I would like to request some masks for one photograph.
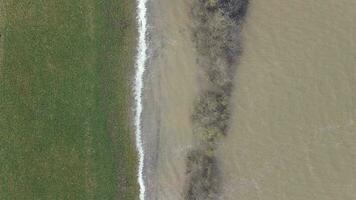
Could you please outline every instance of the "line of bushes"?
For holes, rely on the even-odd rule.
[[[186,163],[188,179],[186,184],[185,199],[190,200],[210,200],[217,199],[219,195],[221,187],[221,178],[215,153],[216,147],[220,139],[226,136],[228,130],[230,117],[230,102],[235,71],[235,67],[242,52],[241,32],[242,24],[245,18],[249,0],[197,0],[193,3],[192,14],[194,21],[193,35],[197,50],[200,55],[199,59],[199,63],[204,75],[203,80],[207,80],[207,86],[196,100],[192,118],[194,129],[193,131],[200,145],[188,154]]]

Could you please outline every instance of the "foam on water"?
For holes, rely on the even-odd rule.
[[[143,108],[142,102],[143,84],[143,78],[145,70],[145,65],[147,58],[147,49],[148,47],[146,39],[147,25],[147,17],[146,19],[147,9],[146,4],[147,0],[137,0],[137,10],[138,16],[137,14],[138,32],[139,34],[137,50],[136,65],[135,83],[134,87],[135,109],[135,116],[134,121],[136,132],[135,131],[136,137],[136,146],[138,153],[138,171],[137,173],[140,190],[139,199],[144,200],[145,198],[145,187],[143,171],[144,167],[144,151],[142,138],[141,119],[142,112]]]

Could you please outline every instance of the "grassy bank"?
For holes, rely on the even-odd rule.
[[[0,0],[5,13],[1,13],[1,45],[2,49],[0,75],[0,199],[34,199],[38,200],[59,199],[135,199],[137,194],[136,173],[136,160],[129,122],[130,78],[133,70],[134,44],[135,36],[134,1],[126,0],[35,0]]]

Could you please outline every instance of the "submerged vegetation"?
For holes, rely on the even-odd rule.
[[[226,136],[229,124],[230,115],[229,110],[230,101],[233,85],[233,80],[235,71],[235,67],[242,52],[241,37],[241,30],[247,10],[248,4],[248,0],[195,0],[192,11],[194,22],[194,28],[193,32],[197,50],[200,55],[199,63],[205,77],[206,83],[206,87],[201,93],[195,104],[195,108],[192,117],[194,129],[193,131],[200,145],[189,153],[187,157],[187,171],[188,177],[185,195],[185,199],[190,200],[211,200],[218,199],[219,195],[221,178],[219,173],[217,160],[214,152],[219,141],[222,137]]]
[[[0,199],[26,199],[47,200],[58,199],[65,200],[116,199],[129,200],[137,198],[138,190],[136,180],[136,157],[131,134],[129,117],[130,113],[130,75],[134,66],[135,38],[135,2],[128,0],[34,0],[0,0],[0,115]]]

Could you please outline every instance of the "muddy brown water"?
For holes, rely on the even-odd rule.
[[[220,169],[223,175],[223,190],[221,199],[228,200],[312,200],[316,199],[329,200],[351,200],[356,199],[356,109],[356,1],[350,0],[268,0],[251,0],[246,23],[243,30],[244,40],[244,52],[237,68],[234,93],[232,101],[232,118],[229,133],[222,141],[217,153]],[[191,20],[189,16],[190,1],[153,0],[149,2],[149,15],[151,46],[144,100],[145,107],[143,124],[146,155],[145,178],[148,190],[147,200],[175,200],[183,199],[185,172],[185,156],[194,145],[191,128],[190,117],[194,100],[198,94],[198,67],[196,61],[196,55],[190,34]]]
[[[189,11],[190,5],[189,0],[180,1],[162,0],[154,0],[148,2],[150,31],[150,47],[149,58],[145,83],[143,120],[143,137],[146,157],[145,166],[145,178],[147,187],[146,200],[177,200],[182,199],[184,184],[186,178],[185,171],[187,152],[193,147],[192,126],[190,119],[194,99],[197,95],[198,87],[196,76],[197,76],[196,53],[191,39]]]
[[[223,199],[229,200],[276,199],[287,200],[336,199],[349,200],[356,199],[356,75],[356,2],[352,0],[315,0],[311,1],[289,0],[253,0],[250,5],[248,18],[244,30],[244,54],[238,67],[233,104],[233,118],[230,132],[220,149],[220,157],[225,182]]]

